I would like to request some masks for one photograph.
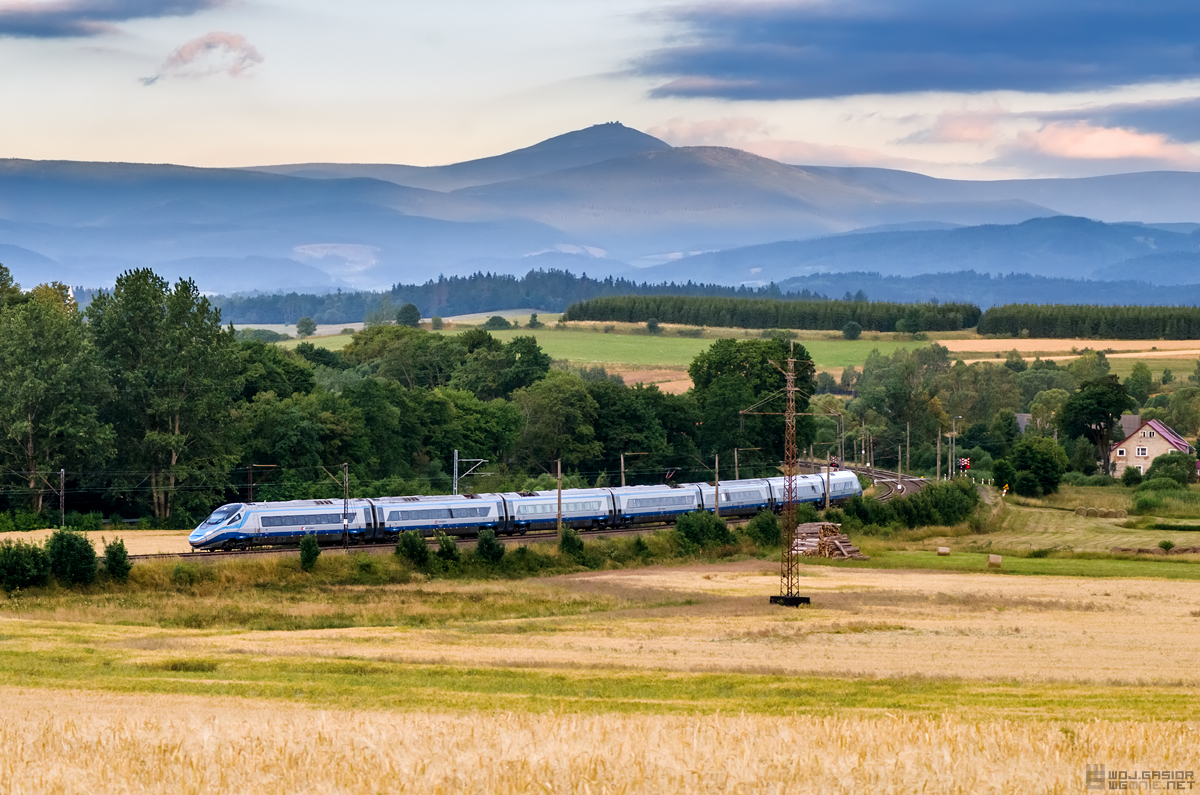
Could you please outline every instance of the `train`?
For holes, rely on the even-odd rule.
[[[415,531],[423,535],[472,536],[487,528],[499,535],[523,535],[530,531],[556,530],[558,525],[559,491],[544,491],[447,495],[236,503],[224,504],[193,530],[188,539],[193,550],[213,551],[299,544],[303,536],[315,535],[319,543],[381,543],[396,540],[402,532]],[[562,524],[581,530],[613,528],[653,523],[670,523],[684,513],[715,510],[717,486],[709,482],[604,488],[566,489],[561,491]],[[721,517],[752,516],[763,510],[782,510],[786,477],[724,481],[719,486]],[[862,494],[862,486],[853,471],[835,471],[828,474],[830,503],[838,503]],[[825,503],[826,474],[796,476],[797,501],[818,504]]]

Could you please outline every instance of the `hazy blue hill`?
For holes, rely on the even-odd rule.
[[[740,281],[782,281],[792,277],[822,272],[869,271],[891,276],[969,270],[985,273],[1021,273],[1070,278],[1087,278],[1100,268],[1158,251],[1200,252],[1200,237],[1162,230],[1150,230],[1139,224],[1106,224],[1081,218],[1062,216],[1030,220],[1016,225],[986,225],[945,230],[887,232],[843,235],[809,240],[779,242],[693,256],[652,269],[653,278],[693,278],[708,280],[719,277]]]
[[[798,238],[849,230],[862,225],[915,222],[979,223],[988,220],[1016,221],[1055,213],[1051,210],[1021,202],[1005,202],[933,204],[917,202],[888,190],[867,188],[815,170],[786,165],[736,149],[717,147],[682,147],[634,155],[531,178],[464,189],[454,193],[504,208],[590,240],[623,256],[725,248],[771,238]]]
[[[1200,252],[1190,251],[1169,251],[1137,257],[1112,265],[1097,269],[1092,276],[1097,279],[1136,279],[1158,285],[1171,285],[1200,284]]]
[[[1060,213],[1111,222],[1136,221],[1151,223],[1193,223],[1200,219],[1200,172],[1145,172],[1082,178],[1059,178],[1008,180],[946,180],[905,171],[871,168],[805,167],[810,171],[822,173],[868,190],[887,191],[922,202],[952,202],[1023,201],[1054,209]]]
[[[450,192],[465,187],[519,179],[596,163],[637,153],[669,149],[669,145],[654,137],[614,122],[599,125],[553,137],[532,146],[495,156],[448,165],[427,167],[380,164],[348,164],[316,163],[258,167],[258,171],[321,179],[352,177],[369,177],[407,186]]]

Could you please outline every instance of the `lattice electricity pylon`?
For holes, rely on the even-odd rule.
[[[799,595],[799,556],[795,548],[795,536],[797,524],[796,512],[798,491],[796,481],[799,464],[798,450],[795,436],[796,426],[796,394],[798,390],[795,383],[797,361],[803,361],[811,368],[812,360],[799,360],[789,356],[786,370],[773,360],[768,360],[785,376],[785,386],[782,391],[786,398],[784,415],[785,423],[784,456],[783,467],[785,479],[784,500],[782,515],[781,595],[771,597],[771,603],[792,606],[811,603],[809,597]],[[752,406],[739,412],[743,416],[748,414],[769,415],[779,415],[780,412],[756,411],[781,393],[775,392]]]

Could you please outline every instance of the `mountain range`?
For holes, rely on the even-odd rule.
[[[972,269],[981,273],[1023,272],[1053,277],[1117,280],[1135,278],[1161,284],[1200,283],[1200,172],[1153,172],[1092,178],[983,181],[943,180],[900,170],[791,166],[728,147],[676,147],[615,122],[571,132],[507,154],[443,166],[313,163],[232,169],[139,164],[0,160],[0,259],[24,285],[55,279],[77,285],[105,286],[130,267],[151,266],[167,277],[190,276],[206,291],[217,293],[368,289],[478,271],[523,273],[535,265],[647,280],[701,280],[730,284],[776,282],[820,272],[868,271],[897,276]]]

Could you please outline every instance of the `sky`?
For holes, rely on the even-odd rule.
[[[440,0],[422,3],[387,0],[0,0],[0,157],[174,163],[202,166],[238,166],[304,162],[369,162],[435,165],[492,155],[596,123],[618,121],[678,145],[727,145],[796,164],[882,166],[968,179],[1089,175],[1165,169],[1200,171],[1200,5],[1193,0],[994,0],[790,0],[715,2],[640,0]]]

